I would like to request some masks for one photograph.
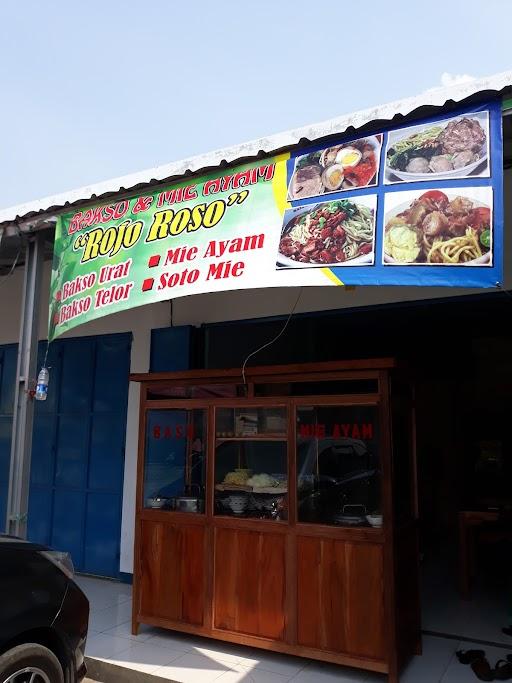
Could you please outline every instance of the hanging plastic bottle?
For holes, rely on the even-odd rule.
[[[36,386],[35,399],[40,401],[44,401],[47,399],[49,380],[49,370],[47,367],[43,366],[40,371],[38,377]]]

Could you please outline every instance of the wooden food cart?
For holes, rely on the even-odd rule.
[[[389,674],[389,681],[397,681],[400,669],[412,653],[421,651],[418,586],[414,451],[411,390],[391,359],[366,360],[250,368],[243,379],[239,368],[133,375],[130,379],[141,383],[140,425],[134,569],[133,634],[142,623]]]

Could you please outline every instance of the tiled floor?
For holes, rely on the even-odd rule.
[[[130,634],[131,602],[131,587],[123,584],[80,576],[77,580],[91,601],[91,613],[87,655],[140,671],[183,683],[287,683],[353,683],[365,681],[369,683],[386,683],[383,676],[268,652],[142,626],[137,638]],[[401,683],[470,683],[476,680],[469,667],[461,665],[455,656],[456,649],[471,647],[468,643],[427,635],[423,640],[424,656],[414,658],[401,678]],[[485,648],[492,665],[512,649],[512,643],[508,649]],[[461,622],[469,618],[467,612]],[[433,609],[431,619],[435,616]]]
[[[440,633],[457,635],[469,639],[485,640],[493,643],[502,644],[506,647],[512,647],[512,640],[501,632],[502,626],[508,624],[511,618],[512,598],[511,590],[502,581],[481,575],[474,583],[471,600],[464,600],[460,598],[457,587],[457,557],[443,553],[431,556],[423,563],[422,580],[422,621],[424,630]]]

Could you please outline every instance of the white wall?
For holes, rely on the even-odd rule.
[[[299,289],[295,287],[284,287],[203,294],[179,298],[173,301],[173,325],[199,325],[206,323],[262,317],[289,313],[296,301]],[[494,291],[490,290],[432,287],[373,287],[368,286],[349,289],[342,287],[303,287],[296,312],[306,312],[375,305],[417,300],[447,297]],[[143,333],[148,337],[150,329],[146,326],[163,327],[170,324],[170,302],[145,306],[104,317],[78,327],[62,336],[72,337],[133,331],[135,336]],[[18,343],[23,273],[21,267],[5,282],[0,277],[0,344]],[[39,324],[39,337],[44,340],[47,336],[48,301],[50,265],[46,264],[42,285],[42,295]],[[139,372],[141,359],[132,352],[132,372]],[[505,286],[512,289],[512,271],[507,273]]]
[[[175,300],[173,306],[173,324],[178,325],[200,325],[204,323],[269,316],[289,313],[297,298],[298,288],[283,288],[224,292],[191,296]],[[483,291],[446,288],[380,287],[356,287],[353,291],[340,287],[304,287],[296,311],[301,312],[328,310],[468,294]],[[105,317],[78,327],[65,336],[83,336],[131,331],[133,335],[131,362],[131,372],[146,372],[149,368],[151,329],[170,325],[170,304],[166,302],[142,307]],[[120,568],[121,572],[133,572],[134,508],[138,432],[139,386],[132,383],[129,390],[124,481]],[[23,272],[19,268],[9,279],[0,279],[0,344],[18,342]],[[41,340],[46,338],[50,266],[48,262],[43,276],[39,327]],[[512,271],[508,266],[512,257],[511,231],[505,230],[505,288],[512,289]],[[505,216],[511,215],[512,175],[508,170],[505,174]]]

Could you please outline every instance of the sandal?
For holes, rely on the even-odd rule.
[[[471,667],[474,673],[479,680],[486,681],[491,681],[495,680],[494,671],[492,670],[488,661],[485,657],[483,657],[474,660],[471,664]]]
[[[470,664],[477,659],[483,658],[485,655],[485,651],[476,649],[465,650],[460,650],[456,652],[456,656],[461,664]]]
[[[495,680],[508,680],[512,679],[512,662],[504,660],[499,660],[496,664],[494,671]]]

